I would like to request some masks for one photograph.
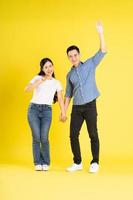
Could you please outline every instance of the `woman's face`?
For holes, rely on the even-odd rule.
[[[47,61],[43,67],[43,69],[42,69],[44,72],[46,76],[52,76],[53,72],[54,72],[53,65],[50,61]]]

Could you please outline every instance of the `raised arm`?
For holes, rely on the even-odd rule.
[[[99,36],[100,42],[100,48],[103,53],[107,52],[105,41],[104,37],[104,33],[102,23],[98,21],[96,24],[96,28]]]

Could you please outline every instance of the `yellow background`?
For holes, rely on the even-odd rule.
[[[98,112],[98,125],[101,144],[100,158],[104,176],[107,178],[104,173],[106,171],[110,176],[110,180],[113,186],[113,175],[122,174],[130,174],[128,181],[131,187],[131,176],[133,179],[133,139],[132,116],[132,107],[133,97],[132,93],[133,77],[132,79],[133,67],[132,53],[133,51],[133,28],[132,24],[133,14],[132,10],[133,4],[131,0],[106,1],[102,0],[70,0],[28,1],[15,1],[17,0],[8,1],[0,0],[0,53],[1,57],[0,62],[0,105],[1,109],[0,118],[1,125],[0,140],[0,160],[3,171],[6,173],[6,167],[11,165],[28,166],[32,171],[31,133],[27,121],[27,108],[32,94],[24,94],[24,88],[31,78],[39,72],[39,62],[44,57],[50,57],[54,62],[56,78],[60,80],[65,91],[65,77],[71,66],[67,59],[65,51],[67,47],[74,44],[80,47],[83,61],[94,54],[99,48],[99,41],[95,26],[97,19],[103,21],[105,37],[108,49],[108,53],[97,69],[96,77],[98,87],[101,93],[101,97],[97,100]],[[63,169],[72,162],[72,156],[69,141],[69,128],[71,105],[68,111],[68,121],[64,124],[58,121],[60,112],[58,103],[53,106],[53,119],[50,134],[51,160],[51,165],[54,169]],[[89,142],[85,123],[82,128],[80,137],[83,162],[87,169],[91,158]],[[73,180],[79,181],[82,176],[83,186],[88,185],[85,174],[83,176],[77,175]],[[91,195],[91,199],[95,198],[93,192],[95,186],[92,176],[90,180],[94,186],[91,192],[82,190],[83,193]],[[125,185],[121,188],[126,197],[126,187],[131,198],[131,191],[129,192],[130,187]],[[10,191],[9,196],[14,199],[18,199],[18,195]],[[3,180],[6,188],[6,180],[12,185],[12,181],[7,178]],[[19,169],[12,169],[13,173],[19,174]],[[42,178],[40,174],[40,179],[36,176],[38,185]],[[58,174],[57,179],[67,175]],[[100,181],[95,179],[97,183],[97,188],[99,188]],[[29,172],[32,178],[32,172],[26,171],[27,177]],[[76,197],[78,198],[82,197],[82,193]],[[22,183],[26,182],[23,176]],[[115,196],[119,195],[116,190]],[[69,176],[68,178],[67,182],[69,185]],[[120,184],[116,183],[116,188]],[[37,192],[32,198],[37,196]],[[58,198],[58,193],[54,196]],[[123,194],[121,198],[125,199]],[[10,188],[8,184],[8,192]]]

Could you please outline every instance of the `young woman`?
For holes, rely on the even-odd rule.
[[[64,106],[62,95],[62,87],[59,81],[55,79],[54,72],[53,62],[48,58],[45,58],[41,60],[40,65],[40,69],[41,67],[39,74],[34,77],[26,87],[25,90],[27,92],[34,90],[33,96],[30,102],[30,104],[28,108],[28,121],[31,129],[32,135],[32,141],[33,154],[35,169],[37,171],[42,171],[40,170],[47,171],[49,168],[50,162],[49,141],[49,132],[51,123],[52,115],[52,103],[58,101],[60,106],[61,112],[61,121],[63,117],[64,122],[66,119],[65,111]]]

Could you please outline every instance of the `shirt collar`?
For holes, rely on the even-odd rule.
[[[79,67],[84,63],[80,61],[80,62],[77,67],[72,66],[71,69],[71,70],[75,69]]]

